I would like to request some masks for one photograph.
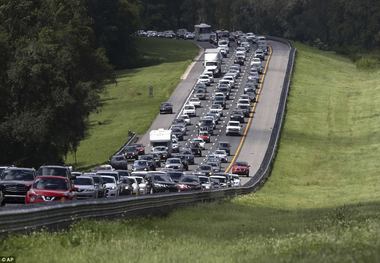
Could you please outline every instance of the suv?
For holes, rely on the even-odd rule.
[[[25,204],[25,198],[26,194],[33,182],[35,178],[35,170],[28,168],[23,168],[9,167],[4,170],[1,175],[0,180],[0,189],[3,189],[3,200],[0,200],[0,204],[4,205],[7,203],[18,203]]]
[[[36,173],[36,176],[58,176],[65,177],[70,179],[74,179],[74,176],[72,176],[71,172],[69,167],[64,166],[52,165],[44,165],[39,168]]]
[[[111,166],[115,169],[127,170],[128,168],[128,161],[125,156],[126,155],[114,155],[116,156],[112,156],[110,162]]]
[[[160,108],[160,114],[166,114],[164,113],[172,114],[173,112],[173,106],[172,104],[168,102],[163,102],[165,103],[161,103]]]
[[[128,159],[133,159],[137,160],[139,155],[139,152],[136,146],[126,146],[123,152],[124,152],[124,154],[127,160]]]

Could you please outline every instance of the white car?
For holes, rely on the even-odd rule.
[[[201,100],[200,102],[199,98],[190,98],[190,100],[188,102],[189,105],[192,105],[196,107],[201,107]]]
[[[106,197],[115,197],[119,196],[119,188],[116,181],[115,177],[111,176],[109,176],[101,175],[102,179],[105,184],[106,192]]]
[[[213,83],[214,83],[213,71],[211,70],[208,70],[204,71],[202,75],[206,75],[209,76],[210,81]]]
[[[230,83],[230,85],[232,88],[235,87],[235,79],[234,77],[230,75],[227,75],[223,77],[224,80],[228,80]]]
[[[188,115],[184,114],[183,114],[179,116],[179,118],[184,120],[186,124],[190,125],[191,123],[190,117]]]
[[[245,56],[246,54],[246,48],[244,47],[237,47],[236,50],[236,54],[238,54],[238,52],[242,52]]]
[[[245,61],[246,59],[246,52],[244,51],[237,51],[236,53],[236,57],[243,57]]]
[[[237,105],[250,105],[250,99],[240,98],[237,103]]]
[[[227,85],[230,89],[231,87],[230,81],[225,79],[221,79],[218,84],[218,87],[222,85]]]
[[[203,149],[205,149],[205,141],[201,138],[194,138],[190,141],[192,142],[196,142],[200,144],[198,145]]]
[[[224,163],[228,162],[228,156],[226,151],[224,150],[219,150],[219,149],[215,151],[213,155],[217,156],[220,160]]]
[[[139,176],[129,176],[130,179],[134,180],[134,183],[132,185],[134,193],[135,194],[147,194],[147,186],[146,182],[143,177]],[[138,192],[137,190],[138,188]]]
[[[226,128],[226,135],[232,135],[230,134],[240,135],[241,133],[241,125],[239,121],[229,121]]]
[[[253,66],[257,68],[261,67],[262,65],[261,59],[259,58],[253,58],[251,62],[251,67]]]
[[[220,116],[223,116],[223,108],[222,106],[218,104],[215,104],[210,107],[210,112],[215,112],[219,113]]]
[[[233,187],[237,187],[241,186],[241,180],[239,176],[240,175],[235,174],[231,174],[231,176],[233,180]]]
[[[211,81],[209,76],[207,75],[201,75],[199,78],[197,83],[203,83],[208,86],[212,85],[211,84]]]
[[[196,116],[196,109],[194,105],[185,105],[183,112],[183,114],[185,114],[189,116]]]

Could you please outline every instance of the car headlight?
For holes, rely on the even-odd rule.
[[[112,185],[111,190],[115,190],[116,188],[116,186],[113,186]]]

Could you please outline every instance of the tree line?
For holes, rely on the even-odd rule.
[[[87,119],[90,113],[100,105],[99,94],[103,90],[105,82],[114,81],[113,69],[127,67],[133,63],[135,51],[131,34],[136,30],[139,16],[137,1],[123,0],[0,0],[0,7],[0,142],[0,164],[11,164],[29,166],[36,166],[46,163],[60,163],[69,151],[75,150],[81,140],[85,137],[88,124]]]
[[[147,29],[163,30],[177,28],[186,28],[191,31],[195,23],[204,22],[211,24],[215,29],[240,30],[247,32],[253,31],[258,33],[284,37],[295,40],[312,43],[314,42],[325,48],[334,49],[348,48],[353,47],[371,49],[380,46],[380,1],[374,0],[254,0],[141,0],[141,7],[142,26]]]
[[[378,47],[380,42],[380,1],[370,0],[180,0],[0,0],[0,146],[0,164],[12,164],[28,166],[37,166],[41,164],[62,162],[67,152],[75,150],[86,135],[89,114],[100,105],[100,95],[106,82],[114,81],[113,69],[134,67],[138,60],[134,36],[137,29],[163,30],[185,28],[192,31],[194,24],[202,22],[209,23],[216,29],[251,31],[266,34],[280,36],[300,41],[316,43],[322,47],[336,49],[344,47],[352,47],[369,49]]]

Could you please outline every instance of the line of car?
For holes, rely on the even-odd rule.
[[[223,173],[222,164],[228,163],[231,152],[231,145],[229,141],[217,140],[221,120],[228,115],[229,119],[225,128],[225,135],[241,135],[245,121],[256,98],[260,77],[263,71],[263,61],[268,50],[266,44],[261,43],[253,55],[249,56],[253,45],[244,35],[238,38],[239,47],[233,52],[227,39],[220,40],[220,49],[227,50],[223,56],[229,60],[224,62],[227,69],[222,78],[215,76],[214,72],[206,69],[199,79],[192,92],[191,96],[171,126],[173,147],[169,153],[165,146],[154,147],[150,152],[146,153],[144,145],[140,144],[129,145],[116,155],[111,157],[109,164],[98,167],[92,171],[84,173],[71,171],[69,167],[63,166],[41,166],[37,171],[28,168],[8,167],[0,167],[0,203],[33,203],[92,198],[106,198],[130,195],[151,194],[161,192],[177,192],[239,186],[241,182],[239,175],[249,176],[249,166],[247,162],[237,161],[233,164],[231,173]],[[235,110],[226,107],[232,96],[236,95],[238,90],[242,93],[237,101]],[[163,103],[160,108],[160,114],[173,114],[173,107],[168,103]],[[238,85],[243,77],[243,72],[247,79],[244,86]],[[207,148],[208,152],[203,161],[195,161],[203,156]],[[190,126],[192,130],[192,135],[186,134]],[[203,108],[202,113],[198,117],[197,110]],[[238,58],[245,52],[244,60]],[[189,171],[193,165],[197,165],[193,171]],[[193,123],[195,118],[200,117],[198,122]],[[215,149],[210,154],[210,149],[215,145]],[[211,105],[206,104],[211,100]]]

